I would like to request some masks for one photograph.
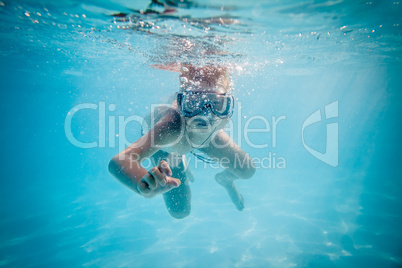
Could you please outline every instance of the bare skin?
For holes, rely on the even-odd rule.
[[[146,198],[151,198],[159,194],[163,195],[169,213],[176,218],[183,218],[189,215],[191,208],[191,192],[188,183],[189,174],[185,172],[183,162],[179,161],[175,167],[171,167],[164,159],[173,152],[179,155],[184,155],[196,148],[211,157],[223,162],[225,170],[215,175],[215,180],[224,187],[238,210],[244,210],[244,200],[233,182],[237,179],[247,179],[253,176],[256,171],[252,160],[222,129],[231,119],[222,119],[213,114],[209,108],[194,117],[184,117],[179,111],[177,103],[173,103],[172,108],[166,110],[160,120],[143,136],[124,150],[112,158],[109,164],[109,171],[121,182],[130,189]],[[211,94],[222,94],[228,92],[227,70],[225,68],[211,67],[197,68],[190,65],[185,65],[180,68],[180,74],[183,90],[190,87],[192,91],[205,92]],[[140,165],[146,158],[151,158],[155,166],[148,171]],[[162,68],[172,71],[177,71],[173,66]],[[209,122],[208,126],[199,123],[206,120]]]

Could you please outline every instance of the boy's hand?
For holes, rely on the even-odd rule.
[[[172,178],[172,172],[167,162],[162,160],[159,165],[150,169],[146,175],[137,183],[137,188],[141,195],[147,198],[151,198],[158,194],[162,194],[176,187],[180,186],[181,182],[179,179]]]

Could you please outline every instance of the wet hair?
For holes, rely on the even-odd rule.
[[[227,92],[230,90],[229,82],[228,69],[225,67],[205,66],[201,67],[197,67],[193,65],[187,64],[181,64],[180,67],[180,91],[184,92],[188,90],[201,90],[205,91],[212,90],[216,90],[220,88]]]

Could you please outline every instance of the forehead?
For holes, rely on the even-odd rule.
[[[224,94],[229,92],[224,88],[222,87],[217,87],[218,88],[201,89],[203,88],[193,89],[192,88],[191,92],[198,93],[202,93],[219,94]]]

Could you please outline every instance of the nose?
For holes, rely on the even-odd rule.
[[[204,116],[208,116],[212,115],[211,105],[209,103],[207,104],[203,107],[202,114]]]

